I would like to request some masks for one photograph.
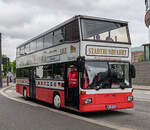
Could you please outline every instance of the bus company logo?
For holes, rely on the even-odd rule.
[[[128,57],[128,48],[124,48],[114,47],[106,47],[92,46],[87,46],[87,55],[92,56],[97,56],[95,55],[100,56],[115,56]]]
[[[75,53],[76,51],[76,46],[75,48],[72,44],[70,47],[70,53]]]

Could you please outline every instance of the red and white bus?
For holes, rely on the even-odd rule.
[[[88,16],[84,16],[78,15],[47,31],[18,46],[17,49],[16,63],[17,69],[16,91],[21,94],[26,98],[30,98],[43,101],[52,104],[57,108],[66,108],[78,111],[79,112],[85,112],[109,110],[133,108],[132,81],[131,79],[135,77],[135,70],[133,65],[131,65],[131,43],[128,26],[127,22],[123,21],[101,18]],[[77,99],[78,103],[76,106],[70,106],[71,102],[68,89],[68,74],[70,70],[69,65],[75,65],[78,73],[78,93],[75,98]]]

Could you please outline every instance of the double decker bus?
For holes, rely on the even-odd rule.
[[[39,35],[31,39],[17,47],[16,60],[17,75],[16,84],[16,91],[24,96],[24,98],[29,98],[38,100],[46,102],[52,104],[57,108],[65,108],[74,110],[80,112],[85,112],[109,110],[133,108],[134,104],[133,102],[132,87],[132,80],[135,76],[135,70],[133,65],[131,65],[131,43],[128,26],[127,22],[123,21],[101,18],[95,17],[78,15]],[[77,96],[75,94],[75,99],[79,102],[74,106],[71,105],[70,94],[68,90],[69,86],[68,81],[68,75],[70,71],[70,65],[74,65],[78,74]]]

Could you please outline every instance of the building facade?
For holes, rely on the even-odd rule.
[[[145,0],[146,11],[145,18],[145,24],[149,29],[149,43],[143,45],[144,47],[144,60],[146,61],[150,61],[150,0]]]
[[[144,61],[144,47],[142,46],[138,47],[131,48],[131,58],[132,56],[131,61],[133,63],[135,63]]]

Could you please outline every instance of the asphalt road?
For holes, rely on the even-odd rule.
[[[96,112],[81,114],[71,111],[65,110],[61,110],[57,113],[53,107],[46,104],[40,102],[26,101],[19,95],[15,93],[14,89],[8,89],[8,90],[4,92],[10,97],[11,97],[18,100],[15,100],[17,101],[11,100],[1,95],[0,96],[0,129],[8,129],[15,130],[19,129],[23,130],[27,129],[31,130],[38,129],[62,130],[78,130],[82,129],[89,130],[95,130],[100,129],[102,130],[115,128],[118,129],[125,129],[146,130],[150,130],[150,91],[146,91],[136,90],[134,92],[135,101],[135,105],[134,109],[127,109],[114,111]],[[103,121],[104,125],[100,125]],[[68,113],[66,114],[60,114],[62,113]],[[73,117],[76,116],[78,117]]]
[[[67,116],[62,115],[58,113],[53,112],[41,107],[36,106],[32,106],[27,104],[20,103],[9,99],[1,95],[0,96],[0,130],[84,130],[113,130],[110,128],[98,125],[81,120],[77,119]]]
[[[85,117],[91,118],[97,120],[101,120],[109,122],[114,124],[115,125],[138,130],[150,130],[150,91],[136,90],[134,90],[134,99],[135,97],[134,105],[135,105],[133,109],[127,109],[114,111],[106,112],[98,112],[90,113]]]

